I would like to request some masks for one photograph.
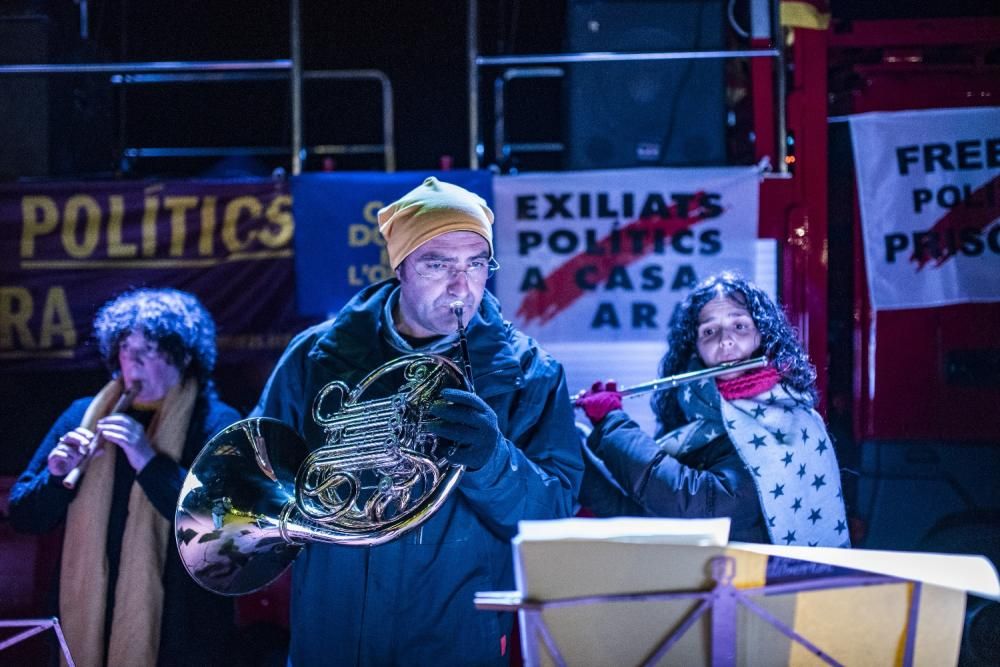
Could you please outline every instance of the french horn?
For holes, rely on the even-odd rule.
[[[339,380],[324,385],[314,398],[310,416],[323,431],[325,443],[312,451],[294,429],[275,419],[262,417],[239,420],[214,436],[199,453],[184,480],[175,515],[175,537],[181,559],[189,574],[204,588],[225,595],[241,595],[263,588],[279,577],[308,542],[368,546],[385,543],[422,524],[444,503],[465,469],[448,461],[451,443],[425,430],[433,417],[427,409],[445,387],[471,390],[469,377],[449,358],[431,354],[412,354],[388,362],[370,373],[353,390]]]

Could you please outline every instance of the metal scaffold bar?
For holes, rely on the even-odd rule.
[[[287,59],[275,60],[235,61],[167,61],[120,63],[62,64],[30,64],[0,65],[0,75],[79,74],[100,73],[123,74],[134,74],[164,72],[243,72],[273,70],[286,71],[290,69],[292,61]]]
[[[293,175],[301,173],[306,155],[351,155],[382,154],[386,171],[393,172],[396,168],[396,160],[392,85],[385,73],[374,69],[340,70],[308,70],[303,67],[300,0],[291,0],[289,7],[289,58],[256,60],[168,61],[105,63],[49,63],[0,65],[0,77],[58,76],[107,74],[110,85],[119,86],[240,82],[245,81],[287,81],[289,85],[290,126],[286,145],[228,146],[127,146],[124,134],[124,121],[120,120],[120,156],[127,160],[142,158],[219,157],[239,155],[288,155]],[[325,142],[306,145],[304,135],[304,82],[331,81],[373,81],[379,85],[381,97],[382,125],[382,142],[341,144]]]
[[[511,79],[506,73],[516,67],[520,73],[527,67],[581,63],[604,63],[609,62],[693,60],[746,58],[774,58],[775,72],[772,90],[775,99],[777,140],[774,149],[777,168],[782,175],[787,175],[786,153],[787,148],[785,59],[779,0],[766,0],[770,25],[770,48],[758,48],[738,50],[704,50],[625,52],[587,52],[515,55],[479,55],[478,0],[469,0],[467,15],[467,51],[469,86],[469,152],[471,168],[478,168],[485,153],[480,123],[479,94],[481,67],[506,68],[494,88],[494,110],[500,112],[494,119],[494,155],[499,159],[518,149],[530,152],[562,150],[562,144],[558,142],[530,142],[512,143],[506,141],[504,119],[504,86]]]

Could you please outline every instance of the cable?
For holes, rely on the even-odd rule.
[[[737,22],[734,12],[736,0],[728,0],[727,7],[727,18],[732,29],[739,35],[744,38],[749,38],[749,32],[742,28]]]

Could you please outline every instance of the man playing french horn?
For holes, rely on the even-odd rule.
[[[253,416],[274,418],[294,428],[311,450],[358,430],[356,422],[337,426],[325,406],[330,392],[339,398],[395,359],[420,352],[452,359],[456,370],[472,369],[465,386],[443,386],[422,413],[423,437],[447,443],[447,451],[427,454],[465,469],[452,492],[420,526],[371,547],[309,542],[293,564],[290,665],[508,664],[513,616],[474,609],[474,592],[514,588],[510,541],[520,520],[570,517],[584,467],[562,366],[501,316],[498,300],[484,288],[495,267],[492,239],[493,213],[479,196],[433,177],[379,212],[379,224],[396,277],[361,290],[332,320],[301,332],[289,345],[268,381]],[[387,493],[370,499],[366,509],[376,514],[411,491],[387,473],[383,480]],[[419,470],[421,457],[410,454],[416,468],[410,482],[425,474]],[[343,476],[319,485],[328,490],[343,483]]]

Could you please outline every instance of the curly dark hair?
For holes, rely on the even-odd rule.
[[[702,281],[675,310],[670,319],[667,341],[668,349],[659,364],[660,378],[704,367],[697,350],[698,317],[703,307],[710,301],[718,297],[730,297],[747,308],[761,336],[761,343],[758,353],[764,354],[781,375],[783,382],[809,397],[814,407],[818,400],[815,369],[809,360],[783,310],[761,289],[735,272],[723,271]],[[675,389],[656,391],[650,401],[658,422],[658,435],[662,435],[687,421],[680,407]]]
[[[195,377],[204,384],[208,383],[216,361],[216,328],[212,316],[194,295],[173,288],[141,288],[127,291],[103,305],[94,320],[94,332],[103,361],[114,375],[120,371],[118,356],[120,344],[134,331],[140,331],[166,354],[173,365],[184,372],[184,377]]]

